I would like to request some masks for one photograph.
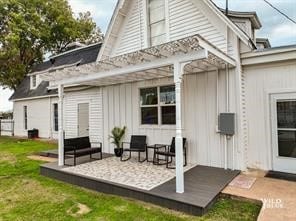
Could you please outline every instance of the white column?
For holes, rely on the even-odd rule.
[[[63,118],[63,106],[64,90],[64,86],[62,85],[58,85],[58,94],[59,98],[58,107],[58,122],[59,128],[58,145],[58,165],[60,166],[64,166],[64,135]]]
[[[179,193],[184,193],[184,179],[183,158],[183,144],[182,129],[181,100],[181,88],[183,72],[184,65],[179,63],[175,63],[174,66],[174,76],[176,99],[176,138],[175,142],[176,166],[176,192]]]

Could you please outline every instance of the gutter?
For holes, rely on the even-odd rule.
[[[294,60],[296,59],[296,47],[280,47],[278,48],[272,48],[267,50],[250,52],[244,53],[241,54],[242,65],[244,66],[251,65],[269,63],[276,62],[280,62]]]
[[[10,100],[11,102],[24,101],[30,100],[41,99],[47,98],[58,97],[58,94],[53,95],[40,96],[32,97],[24,98],[16,99],[12,99]]]

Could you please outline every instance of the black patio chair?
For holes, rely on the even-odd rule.
[[[121,161],[126,161],[130,159],[131,159],[131,153],[133,152],[137,152],[138,154],[138,162],[142,163],[146,161],[147,159],[147,142],[146,144],[147,137],[142,135],[132,135],[131,137],[131,141],[129,142],[124,142],[122,143],[123,153],[125,152],[129,152],[129,156],[127,159],[123,159],[123,156],[124,154],[121,155]],[[143,160],[141,160],[141,153],[144,153],[142,152],[146,153],[146,158]],[[124,145],[129,145],[129,148],[124,148]]]
[[[171,169],[175,169],[175,167],[170,167],[169,164],[171,164],[173,160],[174,157],[175,159],[175,137],[173,137],[170,145],[159,145],[159,147],[155,150],[154,155],[154,161],[156,165],[163,165],[165,164],[167,168]],[[187,166],[187,151],[186,142],[186,138],[183,138],[183,144],[184,162],[184,166]],[[165,163],[160,163],[161,159],[158,157],[163,156],[165,157]]]

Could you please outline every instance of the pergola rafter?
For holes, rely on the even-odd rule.
[[[225,68],[226,64],[230,61],[232,66],[235,64],[234,60],[222,52],[210,45],[207,45],[207,42],[198,35],[189,37],[156,46],[125,54],[107,58],[96,63],[80,66],[76,63],[72,65],[68,65],[59,69],[52,69],[47,72],[42,73],[42,77],[44,80],[58,82],[64,79],[71,78],[75,79],[82,76],[90,76],[97,73],[107,73],[118,72],[119,69],[130,68],[130,67],[153,63],[160,59],[167,59],[189,54],[198,51],[206,49],[208,53],[206,58],[196,61],[193,58],[191,62],[186,68],[185,73],[192,72],[198,72]],[[147,74],[145,75],[152,74],[146,78],[147,77],[139,77],[144,80],[151,77],[153,72],[158,74],[152,76],[156,78],[171,76],[173,75],[172,65],[167,65],[167,67],[160,66],[158,67],[153,67],[149,70],[135,71],[138,75]],[[133,80],[138,81],[137,76]],[[216,55],[223,55],[222,58]]]

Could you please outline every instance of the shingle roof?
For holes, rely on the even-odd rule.
[[[42,96],[57,95],[57,90],[48,90],[47,88],[49,84],[48,82],[44,81],[40,83],[36,89],[32,90],[30,90],[30,78],[31,77],[27,76],[18,87],[16,91],[14,93],[10,98],[10,100],[22,99],[27,98],[40,97]]]
[[[51,68],[56,67],[67,65],[74,64],[78,62],[82,65],[91,63],[96,61],[99,52],[101,47],[101,43],[97,43],[99,44],[95,44],[65,52],[61,54],[51,57],[50,60],[44,62],[33,67],[32,72],[30,73],[45,71]],[[30,90],[30,78],[31,77],[27,76],[18,87],[14,93],[10,98],[10,100],[29,98],[36,97],[53,95],[57,94],[57,90],[48,90],[47,88],[49,84],[48,82],[41,82],[38,87],[34,90]]]

